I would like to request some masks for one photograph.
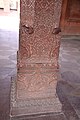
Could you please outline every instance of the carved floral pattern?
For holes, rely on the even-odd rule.
[[[58,58],[59,54],[60,40],[60,35],[55,35],[52,33],[54,28],[59,26],[60,15],[61,9],[61,0],[57,1],[58,0],[21,0],[21,13],[20,32],[20,44],[18,58],[18,72],[17,89],[17,94],[18,94],[22,91],[26,91],[26,97],[29,92],[42,91],[45,89],[47,89],[46,90],[54,85],[54,81],[58,80],[57,79]],[[32,27],[34,31],[32,35],[28,33],[26,28],[22,26],[25,26]],[[24,96],[23,94],[22,96]]]

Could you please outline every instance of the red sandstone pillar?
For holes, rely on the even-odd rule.
[[[32,116],[32,120],[37,119],[35,120],[39,119],[36,117],[42,117],[41,120],[43,120],[43,116],[49,115],[48,117],[52,114],[53,114],[53,118],[49,120],[52,120],[56,115],[57,117],[59,112],[60,116],[57,118],[59,119],[63,119],[62,106],[56,94],[56,89],[58,73],[58,61],[60,41],[61,36],[60,35],[60,29],[58,29],[59,25],[60,18],[61,12],[61,8],[62,0],[21,0],[20,7],[20,34],[19,48],[18,55],[18,68],[17,79],[12,83],[13,85],[12,93],[11,106],[11,120],[18,120],[18,119],[22,120],[31,119],[31,115]]]

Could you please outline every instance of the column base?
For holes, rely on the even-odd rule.
[[[10,120],[67,120],[63,112],[62,111],[62,106],[57,96],[57,95],[52,96],[54,97],[39,98],[25,99],[27,100],[16,99],[16,80],[15,82],[14,78],[12,78],[11,91],[11,99],[10,114]]]

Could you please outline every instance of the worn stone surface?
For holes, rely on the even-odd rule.
[[[20,39],[18,55],[18,66],[17,80],[15,81],[13,80],[11,96],[11,117],[16,116],[29,115],[36,114],[55,113],[60,113],[62,112],[61,107],[62,109],[62,106],[56,94],[56,87],[58,76],[58,60],[59,54],[60,40],[61,36],[60,33],[55,35],[54,33],[53,35],[53,29],[59,27],[59,24],[61,12],[61,8],[62,0],[56,1],[58,0],[32,0],[34,1],[28,0],[22,0],[21,3],[21,8],[20,35]]]

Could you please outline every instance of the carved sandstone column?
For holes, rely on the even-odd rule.
[[[11,99],[11,120],[16,120],[20,119],[21,120],[25,120],[30,119],[35,120],[39,119],[36,117],[41,117],[43,120],[44,115],[49,115],[50,117],[51,113],[54,117],[53,118],[49,118],[50,120],[54,119],[58,120],[55,118],[57,117],[59,112],[60,118],[64,119],[63,114],[61,109],[62,107],[60,102],[56,94],[56,89],[58,74],[58,56],[59,52],[60,40],[61,37],[59,32],[60,32],[59,24],[61,12],[61,8],[62,0],[21,0],[20,7],[21,12],[20,15],[20,39],[19,43],[18,60],[18,68],[17,77],[15,81],[13,80],[12,84]]]

